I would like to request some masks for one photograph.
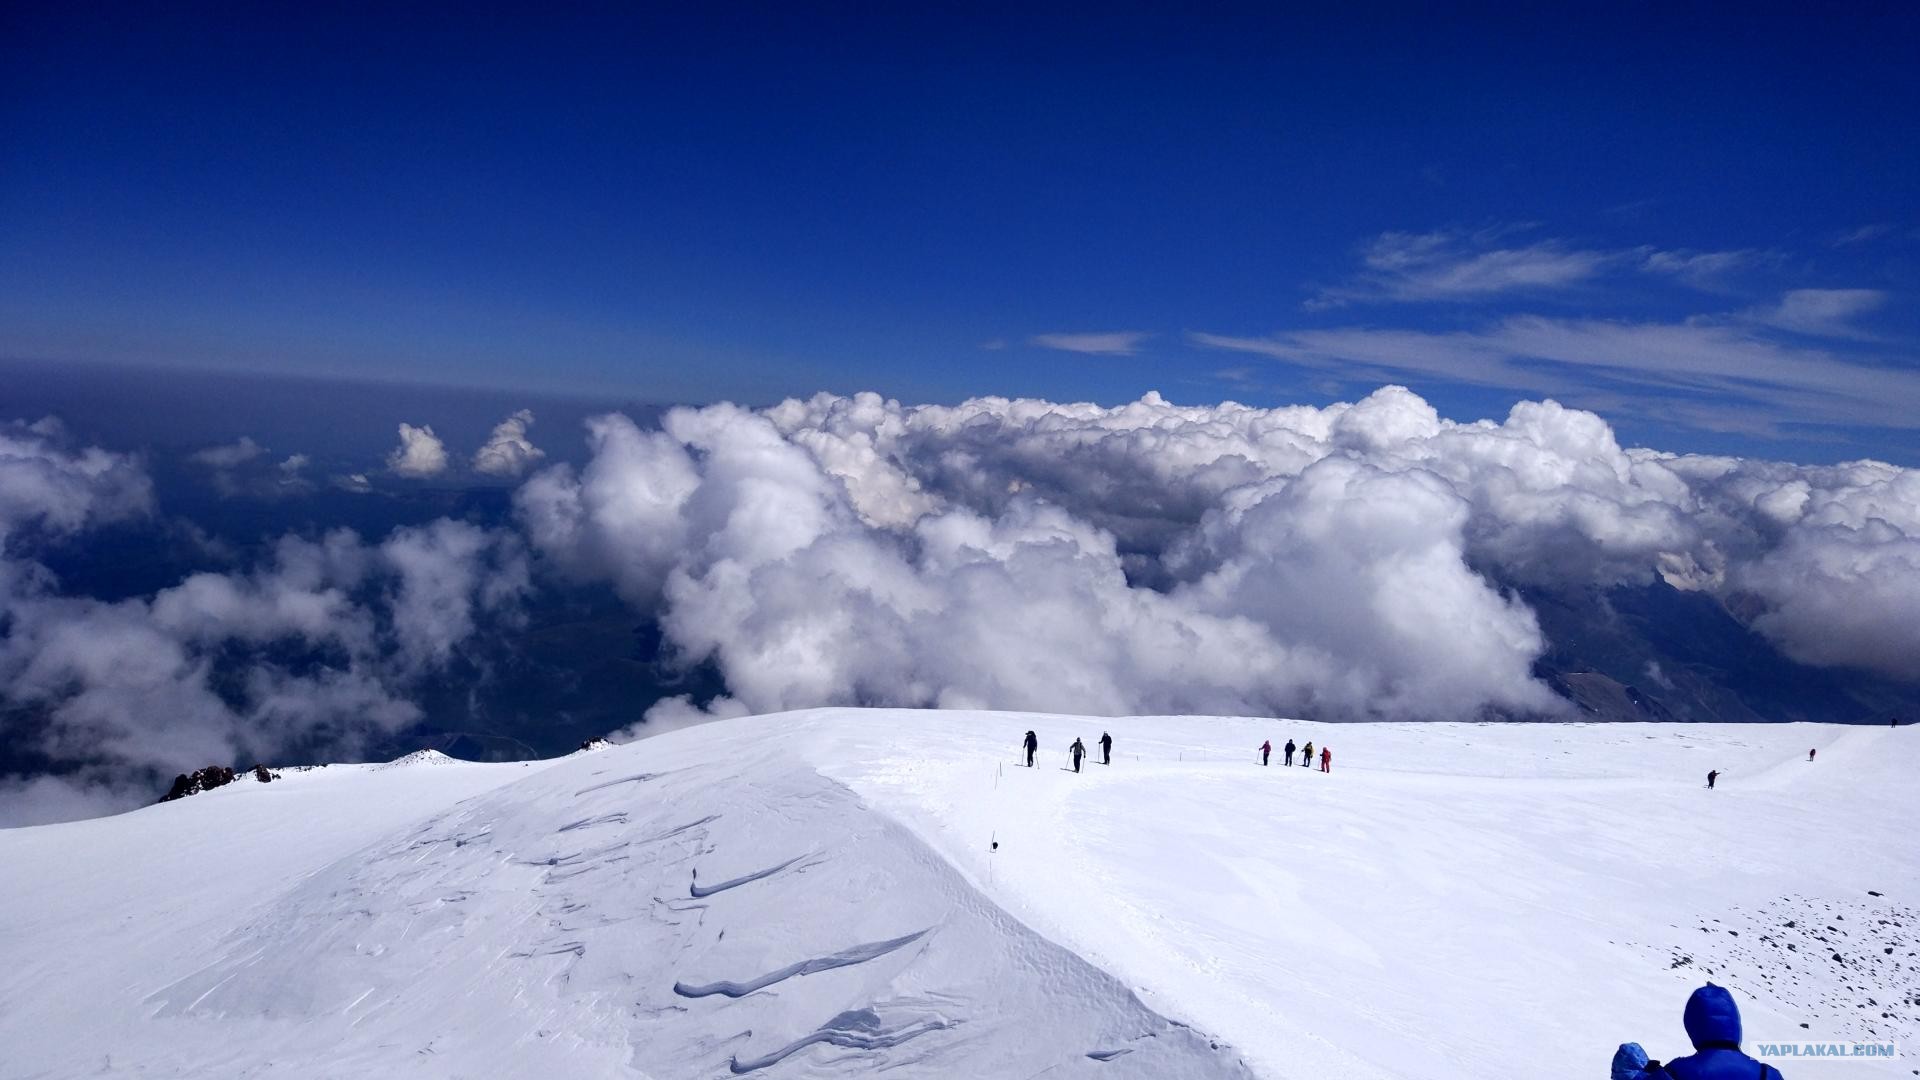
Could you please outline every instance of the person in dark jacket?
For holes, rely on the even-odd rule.
[[[1813,748],[1809,750],[1808,762],[1811,762],[1815,760],[1815,756],[1817,752],[1817,748]]]
[[[1718,770],[1711,770],[1707,775],[1707,788],[1710,790],[1714,789],[1718,774]]]
[[[1290,767],[1293,763],[1293,759],[1296,749],[1295,744],[1290,738],[1283,748],[1283,764]]]
[[[1081,761],[1086,752],[1085,747],[1077,736],[1069,749],[1072,761],[1073,771],[1079,773],[1081,766]]]
[[[1023,745],[1025,752],[1025,763],[1027,767],[1033,767],[1035,755],[1037,748],[1037,736],[1033,730],[1029,730],[1024,737]]]
[[[1262,756],[1262,765],[1266,767],[1272,749],[1270,740],[1266,740],[1259,749]]]
[[[1694,991],[1687,1001],[1683,1015],[1684,1026],[1696,1053],[1666,1062],[1665,1075],[1675,1080],[1784,1080],[1779,1071],[1747,1055],[1740,1049],[1742,1026],[1738,1009],[1730,991],[1708,982]]]
[[[1103,764],[1110,764],[1110,753],[1113,739],[1109,733],[1103,732],[1100,741],[1103,757]]]

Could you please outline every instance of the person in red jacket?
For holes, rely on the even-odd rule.
[[[1269,739],[1259,748],[1262,756],[1262,765],[1266,767],[1271,751],[1271,744]]]
[[[1323,747],[1320,756],[1321,772],[1330,772],[1330,767],[1331,753],[1330,748]]]

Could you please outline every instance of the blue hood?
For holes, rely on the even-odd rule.
[[[1740,1044],[1742,1037],[1742,1028],[1737,1006],[1731,994],[1725,988],[1709,983],[1692,992],[1684,1011],[1684,1027],[1695,1048],[1710,1043]]]

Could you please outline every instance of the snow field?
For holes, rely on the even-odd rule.
[[[1920,861],[1910,840],[1920,739],[1913,731],[1812,726],[1347,725],[1223,718],[1083,718],[952,712],[819,710],[705,724],[608,750],[526,765],[437,762],[310,769],[100,820],[0,832],[0,1077],[62,1077],[108,1071],[140,1076],[829,1076],[1443,1078],[1506,1074],[1601,1076],[1615,1043],[1635,1038],[1662,1059],[1684,1052],[1680,1004],[1704,976],[1736,990],[1749,1040],[1915,1038],[1920,999],[1909,1000]],[[1334,772],[1257,765],[1260,741],[1331,744]],[[1913,1061],[1781,1063],[1790,1078],[1909,1076]],[[1065,747],[1076,735],[1094,748],[1102,729],[1115,735],[1115,764],[1065,771]],[[1038,769],[1018,766],[1020,736],[1031,726],[1042,739]],[[1840,961],[1817,954],[1815,936],[1832,940]]]

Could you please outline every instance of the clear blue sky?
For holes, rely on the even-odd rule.
[[[1920,18],[1890,13],[1805,17],[1620,5],[1449,21],[1389,8],[1332,16],[1217,14],[1184,5],[1161,15],[929,14],[909,6],[623,18],[387,12],[264,14],[253,7],[70,10],[16,5],[0,16],[0,357],[346,375],[692,401],[872,389],[915,402],[989,393],[1121,401],[1155,388],[1180,401],[1323,402],[1403,381],[1455,416],[1501,415],[1514,398],[1548,396],[1603,411],[1633,442],[1823,459],[1870,455],[1913,464],[1920,416],[1920,203]]]

